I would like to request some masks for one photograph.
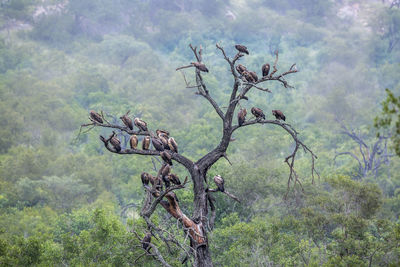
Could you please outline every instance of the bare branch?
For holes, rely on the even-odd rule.
[[[224,192],[219,191],[221,190],[215,189],[208,189],[208,192],[212,193],[219,192],[226,194],[227,196],[231,198],[240,203],[241,203],[241,202],[238,197],[237,197],[234,195],[230,193],[225,189]]]

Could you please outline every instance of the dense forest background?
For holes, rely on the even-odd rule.
[[[279,49],[279,68],[286,71],[295,61],[299,72],[287,78],[295,88],[287,89],[277,84],[266,85],[273,93],[253,91],[245,107],[260,106],[271,119],[271,109],[281,109],[291,124],[300,132],[301,138],[319,157],[315,165],[321,176],[312,184],[309,156],[302,154],[295,162],[305,191],[298,186],[291,189],[286,200],[288,169],[283,159],[294,149],[291,138],[280,129],[269,126],[251,126],[236,134],[228,152],[232,167],[222,158],[209,172],[209,176],[220,174],[225,178],[226,188],[242,200],[241,204],[233,202],[224,195],[217,195],[217,222],[209,237],[214,264],[220,266],[398,266],[400,262],[400,160],[394,153],[392,141],[378,137],[373,121],[381,112],[386,88],[400,96],[400,9],[389,1],[344,0],[328,1],[306,0],[207,0],[144,0],[0,0],[0,266],[159,266],[152,257],[139,257],[142,253],[140,242],[129,230],[133,228],[143,236],[146,226],[137,214],[144,196],[139,173],[153,169],[151,159],[138,156],[124,156],[107,153],[98,136],[109,133],[95,129],[78,137],[79,125],[88,122],[88,111],[92,109],[115,115],[114,121],[128,110],[153,125],[170,130],[185,157],[197,159],[216,146],[221,134],[221,126],[218,117],[205,101],[186,88],[181,74],[174,69],[193,61],[188,44],[203,45],[205,63],[210,71],[204,78],[211,93],[223,107],[232,85],[228,67],[214,45],[219,42],[231,56],[237,42],[249,47],[250,55],[241,59],[241,63],[260,74],[262,64],[274,61],[274,50]],[[372,167],[364,166],[362,154],[368,154],[351,136],[359,138],[373,151],[375,145],[379,146]],[[179,267],[181,254],[176,248],[168,252],[159,240],[154,240],[170,264]],[[187,209],[192,201],[191,184],[177,193],[182,207]],[[171,219],[171,230],[185,238]],[[156,219],[168,219],[160,208]],[[184,169],[177,168],[178,175],[185,176]],[[382,135],[396,134],[387,131]]]

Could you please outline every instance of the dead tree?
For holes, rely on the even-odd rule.
[[[311,170],[313,181],[315,172],[314,164],[316,156],[300,139],[296,130],[289,124],[279,120],[270,120],[258,118],[246,120],[239,125],[234,122],[234,115],[240,101],[248,99],[251,89],[260,90],[267,93],[271,93],[270,89],[262,88],[261,83],[277,81],[287,88],[291,87],[285,79],[287,75],[298,72],[294,63],[287,72],[278,73],[277,65],[278,61],[278,51],[275,52],[275,59],[270,74],[256,80],[248,81],[236,71],[235,64],[244,55],[239,52],[232,58],[228,57],[223,47],[217,44],[216,46],[229,66],[233,81],[232,90],[224,112],[211,95],[203,79],[202,71],[208,71],[203,62],[202,48],[190,46],[195,58],[195,63],[177,68],[177,70],[193,68],[195,77],[195,85],[190,85],[182,71],[187,88],[195,89],[195,94],[201,96],[209,103],[221,120],[222,126],[222,138],[217,146],[198,160],[192,160],[177,152],[169,152],[172,160],[184,166],[189,174],[193,187],[194,198],[193,203],[193,213],[191,217],[183,213],[173,191],[186,187],[187,179],[180,185],[168,187],[164,184],[151,186],[144,185],[146,195],[142,209],[141,214],[147,224],[148,230],[164,242],[168,248],[171,243],[183,250],[187,254],[185,259],[194,260],[194,266],[213,266],[208,244],[207,231],[212,229],[216,214],[216,204],[213,195],[222,191],[209,188],[206,177],[210,167],[223,157],[229,161],[226,152],[232,139],[232,134],[239,129],[253,125],[259,125],[266,124],[280,127],[292,137],[295,145],[293,152],[284,159],[289,168],[288,189],[297,184],[301,185],[300,181],[295,169],[295,160],[299,149],[311,154]],[[159,204],[179,223],[190,242],[190,246],[177,241],[168,234],[166,239],[164,234],[166,230],[155,224],[150,219]],[[132,130],[125,126],[113,123],[109,123],[103,113],[101,113],[102,121],[90,118],[91,122],[81,126],[86,127],[99,127],[110,128],[124,134],[158,138],[152,130]],[[153,149],[148,150],[123,148],[116,149],[112,144],[114,134],[107,139],[103,136],[99,137],[108,151],[121,155],[132,154],[147,156],[160,156],[161,152]],[[165,266],[169,266],[156,248],[147,253]],[[226,191],[224,193],[233,199],[238,199]],[[162,172],[160,168],[155,179],[159,178]]]
[[[345,134],[358,144],[358,152],[353,153],[349,151],[344,152],[336,153],[334,160],[335,162],[337,157],[342,155],[346,155],[350,156],[356,160],[358,164],[358,168],[357,173],[354,178],[361,179],[366,177],[370,174],[373,174],[376,178],[379,170],[383,163],[389,166],[390,162],[390,157],[393,157],[394,155],[388,153],[388,148],[387,143],[391,136],[380,135],[376,141],[369,147],[364,140],[365,139],[361,134],[357,134],[355,130],[347,128],[342,122],[339,122],[341,126],[342,130],[342,134]]]

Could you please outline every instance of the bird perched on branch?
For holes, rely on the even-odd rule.
[[[120,117],[120,118],[125,125],[131,130],[133,130],[133,126],[132,119],[127,116],[127,114],[124,115]]]
[[[164,147],[164,151],[165,149],[169,150],[170,148],[168,144],[168,136],[166,134],[162,133],[161,132],[158,136],[159,139],[162,143]]]
[[[247,47],[243,45],[242,45],[239,44],[235,45],[235,47],[239,52],[244,53],[248,55],[249,55],[249,53]]]
[[[131,149],[136,149],[138,144],[138,139],[136,135],[132,135],[130,138],[130,145]]]
[[[161,173],[162,179],[164,182],[166,187],[169,187],[170,185],[170,181],[168,176],[169,176],[171,168],[170,165],[166,164],[164,164],[161,169]]]
[[[163,160],[163,161],[172,166],[173,164],[171,159],[171,155],[166,151],[164,151],[160,153],[160,155]]]
[[[177,185],[180,185],[181,183],[178,176],[176,174],[170,173],[168,177],[171,182]]]
[[[191,64],[201,71],[205,72],[209,72],[209,71],[205,65],[205,64],[197,62],[191,62]]]
[[[135,118],[134,120],[134,124],[142,131],[148,131],[147,124],[146,122],[138,118]]]
[[[154,147],[157,151],[164,151],[164,146],[161,140],[158,138],[153,137],[152,139],[152,143]]]
[[[159,134],[164,134],[168,137],[169,136],[169,132],[165,130],[157,129],[156,132],[157,136],[161,135]]]
[[[151,233],[147,233],[143,239],[142,242],[142,248],[148,252],[149,252],[151,248],[150,244],[151,240]]]
[[[121,145],[120,147],[121,142],[120,141],[116,136],[115,132],[113,132],[111,139],[110,137],[110,142],[113,147],[114,147],[117,152],[120,152],[121,150]]]
[[[150,180],[150,175],[148,173],[144,172],[141,174],[141,178],[142,184],[147,185],[149,184]]]
[[[238,123],[240,127],[245,121],[245,118],[247,114],[247,112],[246,108],[241,108],[238,113],[237,118],[238,116]]]
[[[253,77],[250,73],[251,72],[245,71],[244,70],[243,75],[244,79],[248,82],[252,82],[254,83],[255,81]]]
[[[251,113],[258,119],[262,118],[265,119],[265,116],[263,112],[260,108],[254,107],[251,109]]]
[[[253,79],[253,82],[257,82],[258,81],[258,77],[256,73],[252,71],[249,72],[249,73]]]
[[[220,175],[216,175],[215,177],[214,175],[214,182],[217,186],[219,191],[224,192],[224,180]]]
[[[285,121],[286,117],[285,119],[285,116],[282,111],[278,110],[272,110],[272,114],[274,115],[277,120],[281,120]]]
[[[270,65],[267,63],[263,65],[262,68],[262,75],[263,77],[268,76],[270,69]]]
[[[236,67],[237,72],[241,75],[243,75],[243,72],[247,71],[247,68],[241,64],[238,64]]]
[[[149,136],[145,136],[143,139],[142,144],[142,149],[144,150],[148,150],[150,146],[150,138]]]
[[[178,146],[174,138],[172,137],[171,136],[168,140],[168,145],[171,151],[174,151],[172,152],[178,153]]]
[[[99,123],[103,123],[103,120],[100,114],[92,110],[91,109],[90,114],[91,119],[92,119],[97,122]]]

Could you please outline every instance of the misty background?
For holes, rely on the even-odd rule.
[[[267,62],[274,64],[274,51],[279,50],[278,72],[285,72],[295,62],[299,72],[286,77],[293,88],[285,88],[278,83],[265,83],[271,94],[255,90],[241,104],[249,110],[254,106],[260,107],[270,120],[272,108],[282,110],[290,124],[300,133],[301,139],[318,157],[316,167],[321,177],[311,184],[310,161],[307,154],[301,154],[296,163],[306,194],[299,187],[290,192],[290,199],[283,201],[289,170],[283,160],[294,148],[291,137],[276,127],[259,125],[235,132],[228,155],[234,166],[222,159],[209,171],[209,178],[220,173],[226,180],[226,188],[244,201],[239,205],[218,194],[216,229],[210,234],[214,263],[218,266],[310,266],[348,264],[380,266],[399,263],[400,162],[398,157],[392,157],[373,172],[360,176],[357,161],[349,155],[335,156],[339,152],[351,152],[361,157],[357,143],[344,133],[342,126],[353,129],[371,148],[377,140],[374,119],[381,113],[386,87],[400,95],[400,9],[390,1],[356,0],[329,1],[307,0],[204,0],[98,0],[0,0],[0,266],[87,266],[94,265],[131,266],[140,253],[140,243],[129,235],[130,226],[146,232],[138,214],[144,196],[139,173],[153,171],[152,159],[135,155],[125,156],[108,153],[98,138],[99,134],[110,135],[110,131],[95,129],[79,135],[80,125],[88,122],[88,110],[105,111],[111,121],[120,123],[119,117],[128,111],[146,121],[151,129],[168,129],[179,145],[180,152],[194,161],[218,145],[222,132],[219,117],[206,101],[187,88],[181,73],[175,69],[193,62],[193,55],[188,45],[202,46],[204,62],[210,71],[204,78],[210,92],[221,107],[227,106],[233,83],[229,68],[215,44],[220,44],[231,58],[236,52],[233,45],[240,43],[248,47],[250,55],[241,58],[240,63],[261,75],[261,66]],[[190,183],[187,189],[176,192],[186,213],[191,214],[192,191]],[[174,250],[167,260],[179,267],[179,251]],[[143,266],[157,266],[158,262],[149,257],[138,260]],[[184,68],[185,76],[194,84],[194,72]],[[352,229],[358,233],[345,235],[337,229]],[[188,175],[183,168],[176,166],[176,172],[182,177]],[[166,215],[159,209],[159,219]]]

